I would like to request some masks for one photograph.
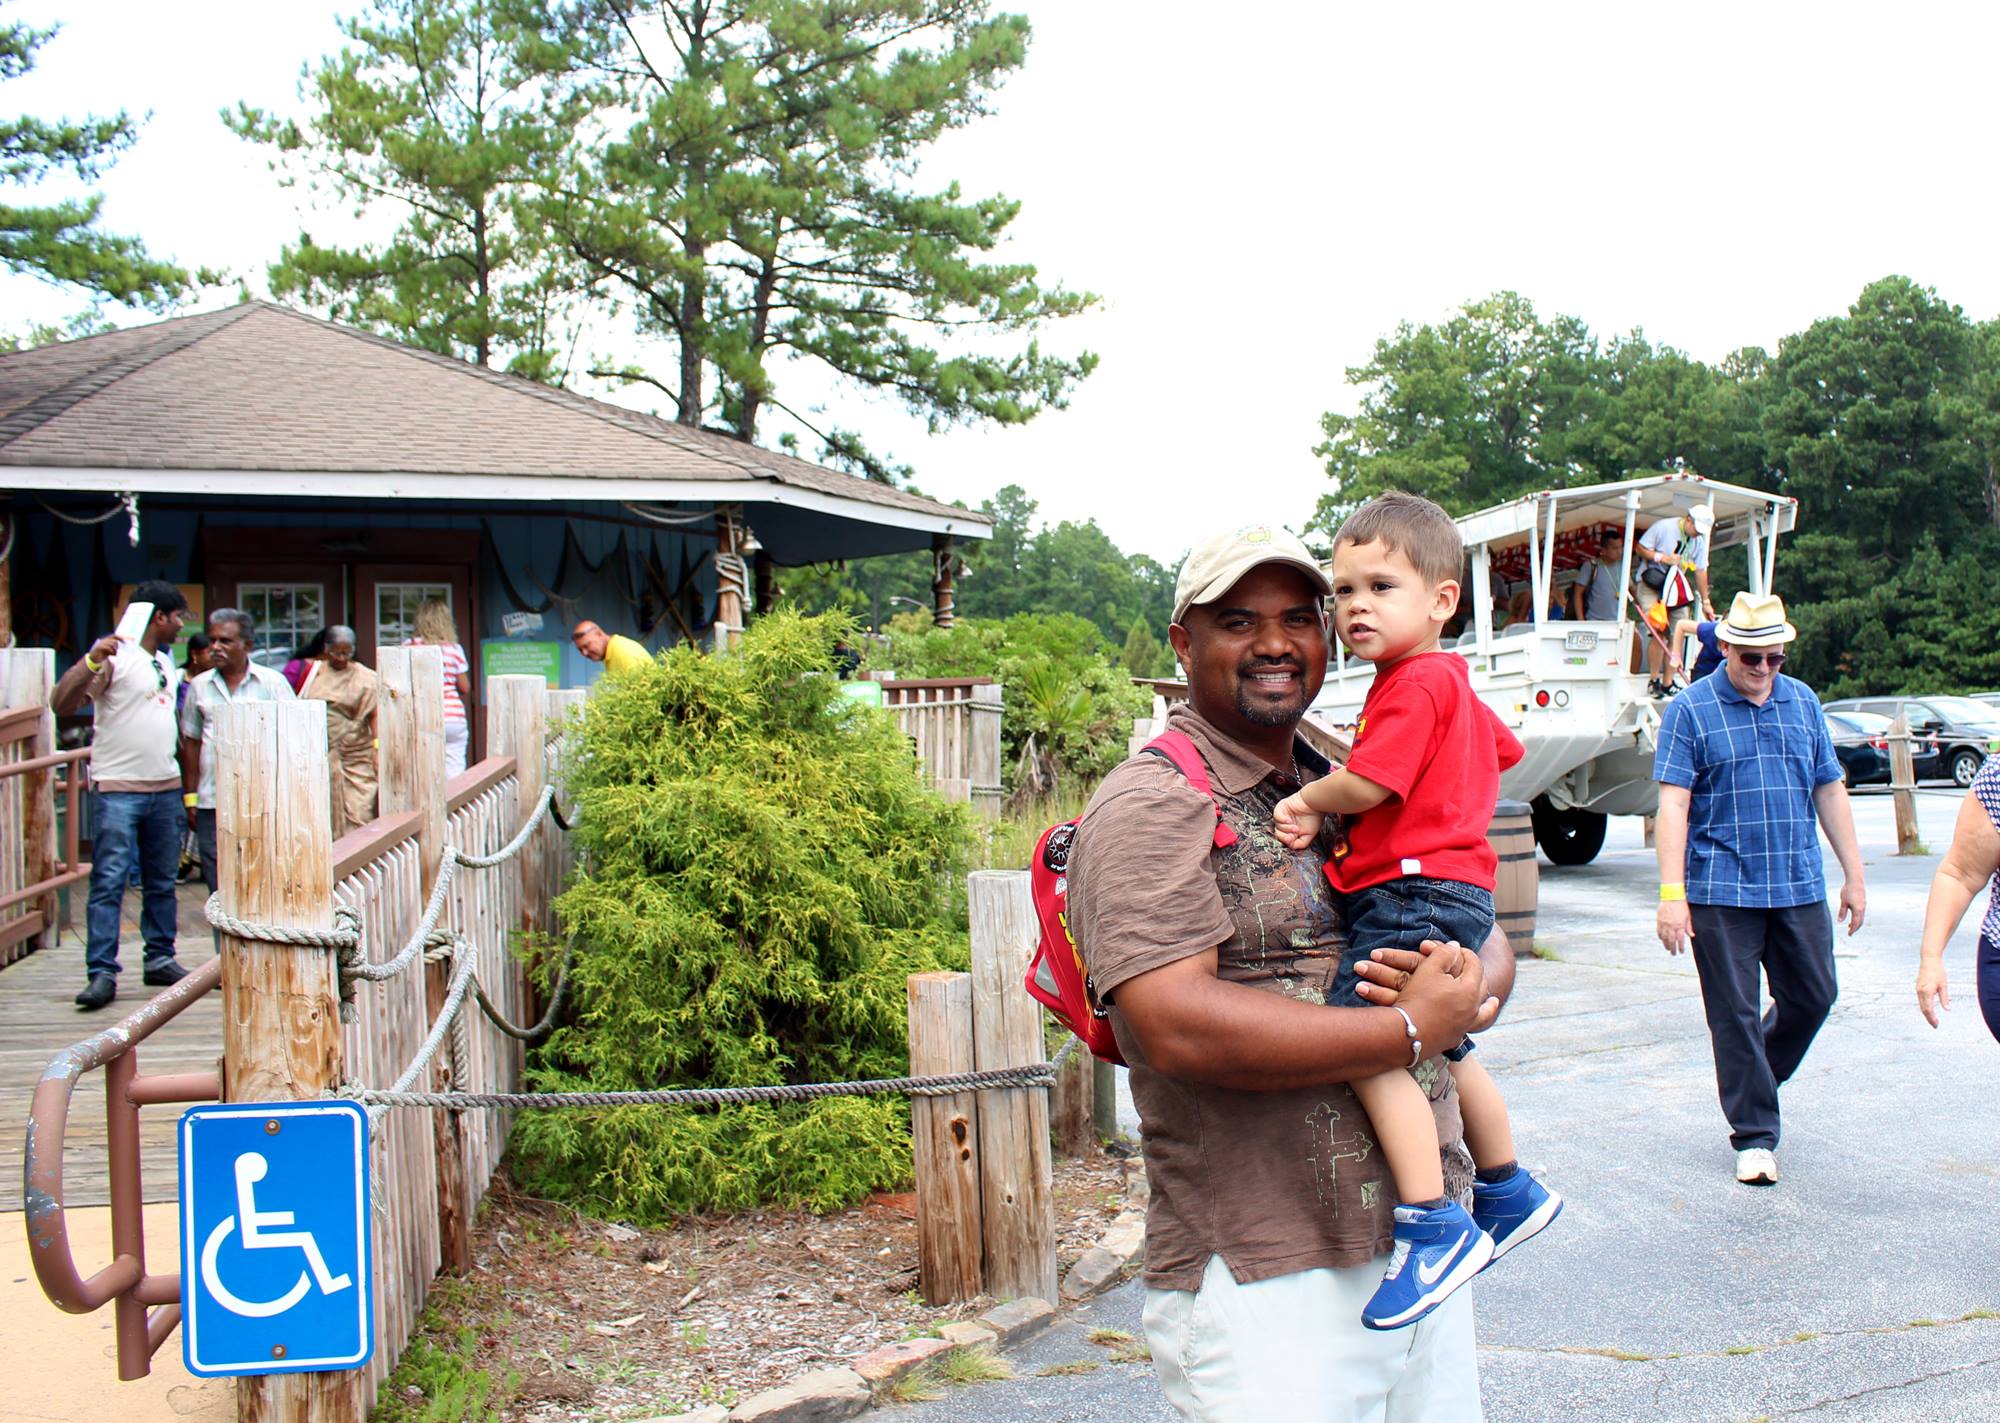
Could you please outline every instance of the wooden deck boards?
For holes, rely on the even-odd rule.
[[[65,932],[58,948],[34,952],[0,970],[0,1143],[9,1166],[0,1173],[0,1211],[22,1210],[21,1150],[34,1089],[50,1059],[62,1049],[115,1025],[159,990],[141,984],[142,951],[137,930],[128,922],[121,940],[120,996],[110,1007],[95,1013],[79,1012],[71,999],[85,981],[80,894],[76,906],[79,929]],[[109,1202],[103,1072],[90,1072],[77,1083],[65,1144],[64,1195],[66,1206],[101,1205]],[[141,1074],[212,1070],[222,1052],[221,994],[212,991],[136,1049]],[[183,1107],[159,1106],[141,1109],[142,1171],[145,1201],[173,1200],[177,1192],[173,1129]],[[182,962],[191,969],[213,956],[212,938],[200,911],[207,891],[198,883],[180,886],[179,951]],[[137,914],[138,895],[127,894],[127,914]]]

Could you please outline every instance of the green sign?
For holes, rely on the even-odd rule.
[[[559,687],[561,683],[561,644],[553,642],[525,641],[506,639],[494,639],[481,641],[481,666],[483,679],[499,675],[533,675],[543,677],[550,687]]]
[[[851,680],[839,683],[839,689],[845,696],[872,706],[884,706],[883,684],[872,680]]]

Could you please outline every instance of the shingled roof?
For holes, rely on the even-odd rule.
[[[0,356],[0,486],[406,499],[707,501],[774,504],[907,531],[899,542],[918,532],[987,537],[992,523],[984,516],[766,449],[404,345],[262,301]]]

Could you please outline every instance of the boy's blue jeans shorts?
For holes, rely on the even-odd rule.
[[[1337,1006],[1367,1006],[1356,990],[1361,980],[1356,969],[1378,947],[1416,951],[1425,940],[1453,941],[1477,953],[1496,924],[1493,893],[1481,887],[1457,881],[1415,876],[1401,878],[1339,896],[1350,940],[1327,1003]],[[1460,1060],[1474,1049],[1470,1038],[1444,1054],[1449,1061]]]

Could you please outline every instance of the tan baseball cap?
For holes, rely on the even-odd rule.
[[[1302,571],[1322,597],[1331,593],[1331,584],[1317,560],[1297,537],[1278,525],[1251,524],[1211,536],[1189,554],[1177,577],[1172,621],[1181,623],[1189,606],[1218,599],[1253,568],[1269,562],[1285,563]]]

